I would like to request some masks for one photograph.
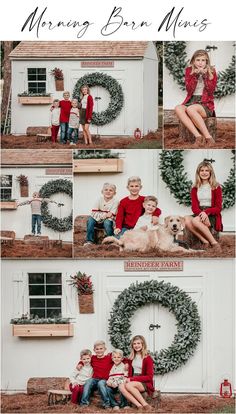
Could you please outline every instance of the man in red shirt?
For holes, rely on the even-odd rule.
[[[63,97],[64,99],[60,101],[59,105],[61,110],[60,113],[60,141],[62,144],[66,144],[67,140],[68,131],[69,119],[71,107],[70,94],[67,90],[63,93]]]
[[[137,221],[144,211],[143,204],[145,197],[139,194],[142,188],[141,179],[138,177],[130,177],[128,180],[127,188],[131,194],[129,196],[122,199],[119,204],[116,219],[116,227],[114,233],[118,239],[123,234],[126,230],[133,229],[135,226]],[[161,210],[157,207],[155,211],[154,210],[152,221],[154,225],[158,224],[158,218],[161,214]]]

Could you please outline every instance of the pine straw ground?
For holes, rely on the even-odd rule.
[[[219,396],[207,395],[193,395],[195,394],[187,395],[167,395],[163,395],[159,406],[155,409],[154,413],[234,413],[235,409],[234,398],[226,399],[220,398]],[[112,412],[112,410],[105,410],[95,405],[91,405],[85,412],[82,408],[71,403],[64,405],[47,406],[47,396],[42,394],[38,395],[28,395],[24,394],[6,395],[2,394],[2,403],[1,412],[4,413],[78,413],[87,412],[91,414],[106,412]],[[118,411],[122,413],[126,412],[132,414],[137,413],[137,409],[131,409],[128,411],[122,410]]]
[[[181,252],[172,252],[156,250],[152,250],[148,253],[128,252],[119,252],[119,248],[117,246],[109,245],[95,245],[83,246],[85,239],[85,233],[74,233],[74,257],[81,258],[113,258],[117,259],[124,258],[148,258],[146,257],[155,258],[169,257],[186,258],[214,258],[219,257],[219,254],[211,251],[211,248],[209,248],[205,251],[198,251],[189,253]],[[233,258],[235,255],[235,235],[221,235],[219,241],[222,251],[220,255],[221,258]]]
[[[15,240],[12,246],[2,244],[1,249],[1,257],[6,258],[65,258],[72,258],[72,243],[62,243],[62,245],[53,245],[53,241],[49,241],[49,247],[44,247],[41,245],[25,244],[23,240]]]
[[[217,136],[215,144],[211,148],[224,149],[234,149],[235,143],[235,127],[234,122],[230,121],[219,121],[218,119],[217,126]],[[182,138],[179,138],[178,125],[165,125],[164,130],[164,149],[189,149],[193,148],[193,144],[183,140]]]
[[[89,146],[84,144],[83,140],[80,137],[78,144],[73,146],[68,144],[64,145],[58,142],[55,144],[49,141],[45,142],[37,142],[37,136],[30,136],[22,135],[18,136],[12,135],[3,135],[1,141],[1,147],[4,149],[77,149],[88,149],[92,148],[99,149],[121,149],[130,148],[137,149],[141,148],[154,149],[162,148],[162,130],[158,130],[155,132],[151,132],[147,134],[143,139],[137,140],[133,137],[122,137],[118,136],[108,137],[104,137],[97,138],[93,136],[93,145]]]

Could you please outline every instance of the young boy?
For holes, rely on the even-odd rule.
[[[128,197],[123,198],[120,202],[117,213],[116,222],[116,227],[113,233],[119,238],[127,230],[134,228],[139,218],[143,213],[143,204],[145,197],[139,194],[142,188],[141,180],[138,176],[133,176],[128,179],[127,188],[130,193]],[[158,218],[162,211],[158,208],[156,208],[152,216],[152,221],[153,225],[158,224]]]
[[[40,197],[38,192],[34,192],[32,195],[33,198],[23,202],[19,203],[17,203],[17,207],[24,205],[30,204],[31,208],[32,216],[32,230],[31,234],[35,236],[36,224],[37,226],[37,234],[41,236],[41,222],[42,218],[41,213],[41,206],[42,202],[46,202],[49,203],[49,202],[57,204],[57,202],[47,198],[42,198]]]
[[[125,382],[125,380],[128,376],[128,364],[124,364],[123,359],[123,351],[118,349],[115,349],[112,353],[112,357],[113,365],[110,371],[109,376],[109,377],[106,383],[107,385],[107,391],[109,396],[111,408],[112,406],[113,410],[119,410],[119,407],[123,408],[127,405],[127,401],[123,395],[121,393],[121,399],[120,406],[114,396],[118,391],[119,393],[119,385]]]
[[[51,109],[50,114],[51,132],[52,143],[56,143],[57,141],[57,136],[59,131],[60,125],[60,116],[61,110],[59,106],[59,101],[58,99],[54,99],[52,108]]]
[[[97,201],[94,206],[92,210],[91,216],[89,218],[87,222],[87,234],[85,246],[89,245],[94,243],[95,226],[98,227],[104,228],[107,236],[112,236],[113,234],[114,222],[118,206],[118,201],[114,197],[116,193],[116,185],[109,183],[104,183],[101,193],[103,194]]]
[[[104,341],[96,341],[94,345],[94,349],[95,355],[92,355],[91,360],[91,365],[93,369],[93,375],[91,379],[87,380],[84,386],[82,398],[80,404],[82,406],[88,406],[90,402],[90,396],[93,389],[98,389],[102,399],[103,408],[107,409],[110,408],[110,401],[109,396],[107,391],[106,382],[108,380],[110,371],[112,367],[113,363],[112,364],[111,354],[105,354],[106,348]],[[80,361],[77,366],[77,369],[81,369],[82,361]]]
[[[70,110],[69,120],[68,135],[68,139],[70,143],[70,145],[74,145],[76,144],[78,140],[79,120],[79,115],[78,100],[76,99],[72,99],[71,104],[72,106]],[[73,133],[73,137],[72,139],[72,135]]]
[[[80,357],[81,361],[83,364],[82,368],[79,370],[75,369],[70,377],[70,382],[69,386],[70,390],[72,393],[71,398],[71,402],[75,404],[79,404],[82,397],[84,385],[90,378],[92,378],[93,373],[93,369],[91,365],[91,359],[92,353],[89,349],[85,349],[80,352]]]
[[[144,198],[143,206],[144,210],[145,210],[143,215],[139,217],[139,218],[134,228],[136,230],[138,229],[146,231],[147,230],[151,230],[154,226],[152,221],[153,217],[154,216],[152,216],[156,209],[158,204],[158,199],[154,196],[148,196]]]
[[[68,129],[70,112],[71,108],[70,93],[67,91],[66,90],[63,94],[63,98],[65,98],[59,102],[59,105],[61,109],[60,116],[60,141],[62,144],[66,144],[67,140]]]

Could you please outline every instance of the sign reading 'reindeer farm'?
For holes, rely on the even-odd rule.
[[[159,260],[140,260],[142,261],[136,260],[127,260],[129,261],[124,261],[124,270],[127,271],[148,271],[146,270],[153,271],[183,271],[183,261],[175,260],[171,261],[167,260],[157,261]]]

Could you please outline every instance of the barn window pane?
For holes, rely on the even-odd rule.
[[[30,315],[46,318],[55,316],[60,316],[62,311],[61,307],[62,291],[62,277],[61,273],[28,273],[29,301],[29,311]]]

